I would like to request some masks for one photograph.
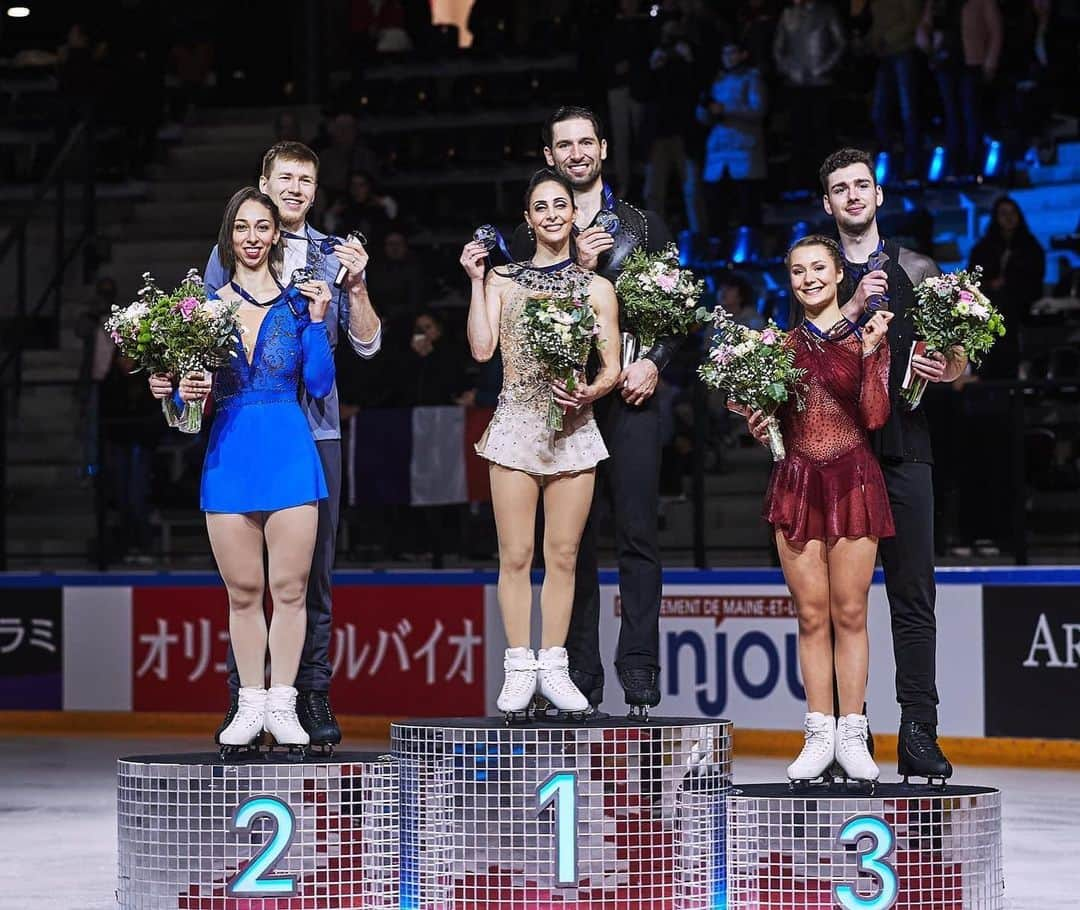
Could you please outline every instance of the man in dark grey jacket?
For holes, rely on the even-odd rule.
[[[833,75],[842,58],[846,45],[846,37],[839,17],[831,4],[820,0],[793,0],[782,12],[774,37],[773,57],[779,72],[787,84],[790,115],[791,165],[789,176],[793,185],[809,188],[815,176],[817,166],[827,152],[832,135],[831,119],[834,96]]]

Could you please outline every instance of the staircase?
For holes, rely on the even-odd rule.
[[[87,423],[77,382],[83,344],[74,331],[85,301],[91,297],[93,288],[80,282],[74,267],[65,286],[57,350],[28,350],[24,356],[25,387],[16,413],[8,414],[7,529],[9,567],[13,569],[47,569],[86,566],[96,552],[95,490],[87,468]],[[111,257],[97,270],[99,275],[116,279],[121,303],[135,298],[143,272],[150,271],[163,287],[174,285],[192,266],[202,271],[215,240],[226,201],[237,188],[255,181],[261,152],[273,142],[272,114],[265,110],[218,109],[206,112],[198,124],[185,130],[182,143],[170,149],[163,163],[155,166],[139,199],[120,205],[106,200],[99,208],[100,232],[111,242]],[[204,536],[198,513],[191,509],[201,540]],[[208,552],[203,541],[195,550],[204,561]],[[70,385],[34,385],[35,381],[66,382]]]

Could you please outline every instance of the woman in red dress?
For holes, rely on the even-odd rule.
[[[788,340],[796,349],[795,365],[805,370],[797,403],[788,403],[778,412],[788,457],[775,465],[766,497],[765,518],[773,525],[783,571],[798,610],[800,664],[807,697],[804,749],[788,769],[789,780],[812,781],[823,776],[835,758],[848,778],[875,781],[880,773],[867,748],[867,721],[863,712],[868,668],[867,607],[879,539],[895,533],[883,475],[869,444],[868,432],[883,426],[889,416],[887,327],[893,314],[880,310],[861,328],[848,321],[839,310],[837,292],[844,274],[840,247],[827,237],[811,236],[796,242],[786,258],[792,289],[803,314]],[[839,700],[839,718],[834,720],[834,671]]]

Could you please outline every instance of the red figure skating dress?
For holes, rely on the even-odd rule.
[[[801,385],[802,410],[792,400],[778,411],[787,457],[774,466],[766,497],[764,517],[790,541],[798,543],[816,539],[831,543],[840,538],[890,537],[896,534],[882,470],[869,445],[868,432],[884,426],[890,412],[888,385],[890,356],[885,338],[873,352],[864,356],[859,331],[846,319],[826,333],[806,321],[788,337],[796,349],[795,365],[805,370]]]

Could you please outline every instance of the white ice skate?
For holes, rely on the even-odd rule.
[[[507,648],[504,655],[504,682],[497,700],[497,708],[506,715],[507,722],[521,722],[527,720],[530,706],[537,687],[537,679],[538,663],[533,651],[528,648]]]
[[[869,752],[867,742],[868,723],[865,715],[849,714],[838,719],[836,737],[835,757],[843,772],[849,780],[873,784],[879,777],[880,771]]]
[[[804,725],[804,745],[798,757],[787,767],[787,774],[793,788],[797,785],[806,786],[816,782],[825,783],[824,775],[835,758],[836,723],[834,717],[817,712],[806,713]]]
[[[251,746],[258,738],[263,731],[267,697],[266,689],[258,687],[241,687],[238,691],[238,700],[237,709],[231,721],[218,735],[218,742],[222,749],[223,756],[228,752]]]
[[[537,659],[539,667],[538,678],[538,691],[560,715],[584,715],[591,709],[588,700],[574,684],[570,678],[568,656],[564,647],[554,647],[538,651]]]
[[[293,686],[277,685],[270,688],[267,693],[264,729],[271,734],[277,744],[283,746],[307,746],[310,741],[309,734],[303,729],[296,712],[297,691]]]

